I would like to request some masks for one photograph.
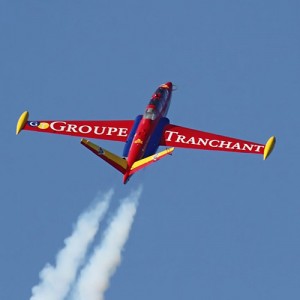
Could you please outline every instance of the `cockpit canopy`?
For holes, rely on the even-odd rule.
[[[168,98],[169,90],[164,86],[160,86],[155,92],[152,96],[148,106],[145,112],[144,117],[146,119],[155,120],[164,107],[166,102]]]
[[[145,112],[144,114],[144,118],[146,119],[155,120],[157,116],[157,112],[155,108],[153,107],[148,107]]]
[[[153,93],[152,99],[157,99],[164,98],[168,92],[169,91],[165,88],[161,87],[159,87],[154,94]]]

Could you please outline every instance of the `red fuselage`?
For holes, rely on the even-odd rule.
[[[128,171],[124,175],[124,184],[129,178],[129,172],[133,164],[140,159],[144,158],[148,145],[150,139],[157,125],[161,119],[166,116],[170,103],[172,94],[172,90],[173,86],[171,82],[167,82],[159,87],[155,92],[146,108],[145,112],[138,126],[131,145],[128,154],[127,162],[128,164]]]

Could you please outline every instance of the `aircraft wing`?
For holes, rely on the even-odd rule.
[[[60,120],[56,121],[46,120],[32,121],[28,121],[29,113],[25,111],[20,117],[18,123],[17,122],[16,134],[23,130],[34,131],[46,133],[58,134],[89,138],[117,141],[126,142],[128,134],[134,123],[134,120],[111,120],[103,121],[99,120],[93,121],[87,120],[89,121],[64,121]]]
[[[260,154],[264,155],[264,159],[266,159],[273,149],[276,140],[274,136],[269,139],[266,145],[249,141],[234,138],[201,131],[179,126],[170,124],[165,127],[163,135],[161,140],[160,145],[165,146],[187,148],[206,150],[223,151],[234,152],[247,153]]]

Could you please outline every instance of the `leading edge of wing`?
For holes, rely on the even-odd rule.
[[[67,135],[88,138],[108,140],[125,142],[134,122],[133,120],[89,120],[83,121],[71,120],[65,121],[61,120],[55,121],[44,120],[34,121],[28,121],[29,114],[26,110],[20,117],[18,121],[16,130],[16,134],[18,134],[23,130],[33,131],[47,133]]]
[[[197,130],[171,124],[170,124],[165,127],[162,139],[160,145],[165,146],[187,148],[205,150],[221,151],[234,152],[244,153],[263,154],[265,159],[267,158],[273,149],[276,141],[275,137],[271,137],[267,142],[266,146],[262,144],[230,137],[220,135]]]

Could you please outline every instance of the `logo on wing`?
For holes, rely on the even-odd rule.
[[[50,124],[46,122],[33,121],[29,121],[31,122],[28,122],[29,126],[34,127],[38,127],[40,129],[44,130],[49,128]]]

